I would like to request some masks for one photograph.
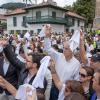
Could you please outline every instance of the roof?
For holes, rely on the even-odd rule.
[[[27,13],[25,12],[27,11],[21,8],[14,10],[6,14],[4,15],[6,16],[8,16],[21,14]]]
[[[68,11],[67,13],[66,11],[66,16],[69,16],[77,18],[84,20],[85,20],[85,18],[73,12]]]
[[[6,17],[2,14],[0,14],[0,20],[6,20]]]
[[[37,5],[33,5],[28,7],[23,8],[27,10],[28,9],[33,9],[42,8],[49,7],[54,8],[59,10],[66,11],[64,12],[69,11],[65,9],[56,5],[48,3],[49,2],[44,2],[46,3],[41,3]]]

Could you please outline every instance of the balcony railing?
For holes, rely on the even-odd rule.
[[[41,23],[48,23],[57,24],[61,24],[68,25],[69,22],[68,22],[66,18],[64,18],[58,17],[54,18],[51,16],[42,16],[38,18],[34,17],[28,17],[26,18],[26,22],[30,24]]]

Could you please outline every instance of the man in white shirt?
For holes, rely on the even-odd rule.
[[[50,30],[48,26],[45,33],[46,37],[44,43],[44,47],[46,52],[55,60],[55,67],[57,74],[60,79],[60,81],[64,83],[68,80],[79,80],[79,74],[80,64],[78,60],[74,57],[69,45],[66,41],[64,44],[64,46],[63,53],[60,53],[54,50],[51,46],[50,34]],[[51,91],[51,96],[50,100],[57,100],[58,98],[58,91],[55,91],[55,88],[57,87],[53,87]]]

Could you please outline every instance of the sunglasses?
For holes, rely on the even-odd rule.
[[[82,73],[79,73],[80,76],[84,78],[88,76]]]

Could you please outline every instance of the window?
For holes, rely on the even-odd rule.
[[[37,29],[37,33],[40,33],[41,29]]]
[[[23,19],[22,26],[27,27],[26,22],[26,16],[23,16]]]
[[[17,18],[15,17],[13,17],[13,26],[17,26]]]
[[[26,16],[23,16],[23,22],[26,22]]]
[[[41,11],[37,11],[36,14],[36,19],[41,19]]]
[[[56,12],[52,12],[52,17],[55,18],[56,18]]]
[[[78,28],[80,25],[80,21],[79,19],[77,25],[78,23]]]
[[[73,36],[74,30],[75,29],[71,29],[71,32]]]
[[[73,17],[72,22],[73,27],[75,24],[75,19]]]

